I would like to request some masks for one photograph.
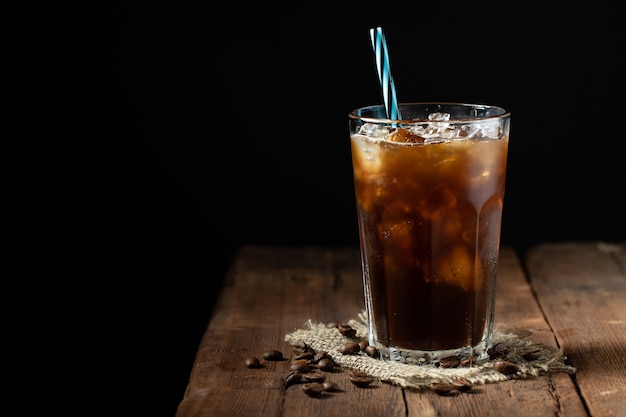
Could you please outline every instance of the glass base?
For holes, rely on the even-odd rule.
[[[433,351],[411,350],[403,349],[395,347],[388,347],[384,346],[379,343],[374,344],[380,352],[380,357],[384,360],[409,364],[420,365],[431,364],[438,365],[441,359],[454,356],[459,357],[461,360],[466,359],[473,358],[471,363],[478,364],[483,362],[489,359],[488,350],[492,344],[484,341],[473,347],[468,346],[460,348]]]

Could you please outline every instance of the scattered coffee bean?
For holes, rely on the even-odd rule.
[[[352,328],[349,324],[345,323],[338,323],[337,326],[338,331],[343,335],[347,337],[354,337],[356,334],[356,329]]]
[[[304,384],[302,388],[304,392],[308,395],[312,397],[316,397],[320,395],[324,390],[324,387],[322,383],[316,382],[310,382],[312,383],[308,383]]]
[[[439,366],[443,368],[454,368],[459,366],[461,362],[461,358],[457,356],[448,356],[448,357],[441,358],[439,362]]]
[[[303,359],[299,359],[301,360],[296,360],[292,361],[290,368],[293,371],[298,371],[302,373],[304,373],[309,372],[311,368],[308,361]]]
[[[300,383],[302,378],[302,374],[298,371],[293,371],[289,373],[285,379],[285,386],[288,386]]]
[[[345,354],[343,355],[351,354],[355,354],[359,352],[360,350],[359,344],[355,342],[347,342],[343,344],[342,344],[339,349],[340,353]]]
[[[335,392],[339,390],[339,387],[337,383],[333,381],[331,381],[325,380],[323,383],[324,390],[328,392]]]
[[[358,370],[354,370],[349,373],[349,379],[356,387],[364,388],[370,385],[373,380],[373,378],[366,373]]]
[[[490,357],[490,359],[494,359],[501,358],[505,356],[509,353],[510,349],[509,345],[501,342],[494,345],[490,348],[489,348],[487,352]]]
[[[476,358],[472,356],[462,359],[459,365],[461,367],[469,367],[477,363]]]
[[[334,361],[330,358],[323,358],[317,363],[318,369],[329,372],[333,370],[334,370],[335,365]]]
[[[360,348],[360,352],[361,351],[365,352],[366,348],[369,346],[369,342],[365,340],[361,340],[363,341],[358,342]]]
[[[325,351],[319,351],[315,353],[312,359],[313,362],[317,363],[323,359],[329,358],[328,353]]]
[[[448,395],[452,393],[456,390],[456,386],[452,384],[448,383],[441,383],[437,382],[431,384],[430,387],[432,391],[439,395]]]
[[[323,382],[326,378],[326,377],[321,371],[314,369],[306,373],[302,374],[302,380],[305,382]]]
[[[272,361],[279,361],[283,359],[283,355],[281,351],[275,350],[269,350],[265,352],[264,351],[263,357],[265,360]]]
[[[467,379],[463,377],[458,377],[452,381],[452,385],[458,390],[461,392],[466,392],[470,390],[472,388],[473,384]]]
[[[520,369],[518,365],[512,362],[508,361],[500,360],[502,361],[497,361],[494,366],[496,371],[506,375],[511,375],[517,373]]]
[[[369,356],[373,358],[379,358],[380,356],[380,354],[377,348],[374,346],[373,346],[370,345],[365,348],[365,353]]]
[[[248,368],[252,368],[252,369],[261,367],[260,366],[260,360],[256,357],[249,357],[245,359],[245,363]]]
[[[300,352],[296,353],[294,359],[302,359],[311,360],[314,358],[315,354],[315,350],[309,347],[303,348]]]

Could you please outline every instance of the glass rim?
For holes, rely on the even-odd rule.
[[[400,110],[404,107],[431,106],[455,106],[465,108],[472,108],[488,110],[489,109],[498,111],[498,114],[475,117],[462,117],[450,119],[445,123],[465,123],[500,119],[510,117],[511,113],[502,107],[496,105],[460,102],[432,101],[425,101],[423,102],[405,102],[397,104]],[[432,122],[428,120],[420,118],[416,119],[393,119],[385,117],[362,116],[357,112],[363,112],[369,110],[381,110],[385,114],[385,106],[381,104],[370,105],[362,106],[354,109],[348,113],[349,118],[367,123],[384,124],[400,124],[405,125],[414,123],[418,123],[422,124],[426,122]]]

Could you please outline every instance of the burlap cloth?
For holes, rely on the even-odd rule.
[[[494,332],[493,344],[504,343],[510,347],[503,359],[516,363],[520,370],[513,375],[506,375],[495,370],[496,357],[483,363],[469,367],[445,368],[430,364],[419,365],[398,363],[372,358],[362,352],[345,355],[339,352],[339,346],[348,341],[367,340],[367,320],[365,314],[361,313],[358,320],[352,319],[347,323],[357,331],[355,338],[345,337],[335,328],[322,323],[315,324],[310,319],[304,327],[286,335],[284,340],[293,345],[302,340],[309,346],[317,351],[326,351],[336,364],[342,367],[362,371],[379,380],[406,388],[425,388],[436,382],[449,382],[458,377],[463,377],[475,384],[495,383],[512,379],[526,379],[553,372],[575,373],[575,368],[564,363],[566,357],[561,350],[553,352],[540,345],[514,335]],[[536,360],[525,360],[524,355],[532,352]]]

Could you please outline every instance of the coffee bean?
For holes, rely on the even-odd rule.
[[[473,384],[467,379],[463,377],[457,377],[452,381],[452,385],[461,392],[466,392],[470,390],[472,388]]]
[[[324,390],[328,392],[335,392],[339,390],[339,387],[337,383],[333,381],[331,381],[325,380],[323,383]]]
[[[308,347],[298,352],[300,353],[296,353],[294,359],[301,359],[312,360],[316,354],[314,349]]]
[[[439,395],[448,395],[452,393],[456,388],[456,386],[452,384],[448,383],[441,383],[437,382],[431,384],[430,387],[432,391]]]
[[[476,358],[472,356],[462,359],[459,365],[461,367],[469,367],[477,363]]]
[[[517,373],[520,369],[518,365],[512,362],[508,361],[500,360],[502,361],[497,361],[494,366],[496,371],[506,375],[511,375]]]
[[[317,363],[318,369],[329,372],[333,370],[334,370],[335,365],[334,361],[330,358],[323,358]]]
[[[379,358],[380,356],[380,354],[378,350],[375,346],[370,346],[372,345],[365,347],[365,353],[369,356],[373,358]]]
[[[502,342],[494,345],[490,348],[489,348],[487,352],[490,357],[490,359],[494,359],[501,358],[507,355],[508,354],[510,350],[510,346],[507,344]]]
[[[260,366],[260,360],[256,357],[249,357],[245,359],[245,363],[248,368],[252,368],[252,369],[261,367]]]
[[[347,337],[354,337],[356,334],[356,329],[352,328],[349,324],[345,323],[338,323],[337,326],[338,331],[343,335]]]
[[[308,361],[306,360],[293,360],[291,364],[290,369],[293,371],[298,371],[302,373],[304,373],[309,372],[311,368]]]
[[[346,342],[341,345],[339,349],[340,353],[345,354],[343,355],[351,354],[355,354],[359,352],[360,350],[359,344],[355,342]]]
[[[317,370],[313,369],[315,370],[310,370],[309,372],[302,374],[302,380],[305,382],[323,382],[326,378],[326,377],[321,371]]]
[[[358,342],[360,348],[360,352],[361,351],[365,352],[366,349],[369,345],[368,341],[364,340]]]
[[[440,367],[445,368],[454,368],[458,366],[461,362],[461,358],[457,356],[450,356],[440,359],[439,363]]]
[[[272,361],[279,361],[283,359],[283,355],[281,351],[275,350],[269,350],[265,352],[264,351],[263,357],[265,360]]]
[[[325,351],[319,351],[315,353],[312,359],[313,362],[317,363],[323,359],[325,359],[329,357],[327,352]]]
[[[349,379],[356,387],[364,388],[370,385],[373,380],[373,378],[366,373],[358,370],[354,370],[349,373]]]
[[[302,388],[304,392],[308,395],[312,397],[316,397],[320,395],[324,390],[324,387],[322,383],[316,382],[310,382],[312,383],[308,383],[304,384]]]
[[[295,384],[300,383],[302,378],[302,374],[298,371],[293,371],[289,373],[285,379],[285,386],[289,386]]]

